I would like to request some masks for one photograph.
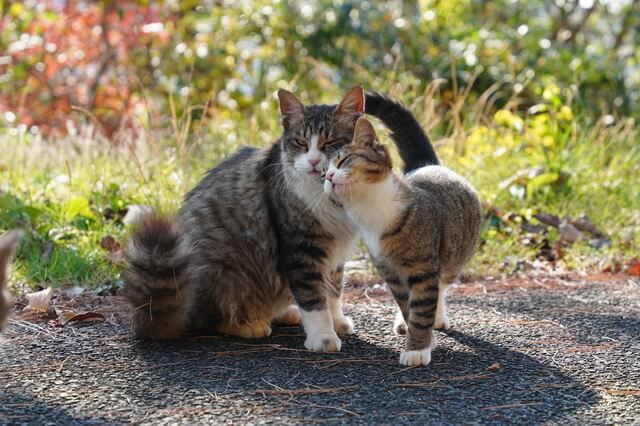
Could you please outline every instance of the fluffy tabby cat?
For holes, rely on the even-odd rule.
[[[245,148],[211,170],[196,187],[189,192],[176,218],[166,218],[155,215],[147,216],[132,233],[126,250],[127,270],[124,275],[132,330],[137,336],[158,339],[175,339],[191,332],[209,332],[213,330],[247,338],[266,337],[271,333],[271,321],[303,324],[307,336],[304,347],[317,351],[339,351],[342,343],[337,334],[352,333],[352,321],[342,313],[341,288],[343,262],[351,251],[357,230],[340,206],[324,194],[321,173],[331,154],[352,140],[355,122],[364,111],[364,92],[359,86],[348,91],[339,105],[304,105],[292,94],[284,90],[278,92],[283,128],[281,140],[264,149]]]
[[[466,180],[447,168],[437,165],[418,166],[405,162],[405,176],[399,177],[392,172],[392,162],[387,148],[379,143],[372,124],[363,117],[356,122],[353,142],[342,147],[331,161],[325,177],[325,192],[336,196],[343,203],[347,213],[359,226],[377,269],[387,282],[399,307],[401,316],[396,323],[396,331],[407,333],[405,351],[400,354],[400,363],[406,365],[428,365],[431,359],[431,352],[436,343],[433,328],[449,328],[444,298],[446,289],[457,277],[477,246],[482,215],[480,203],[474,190]]]
[[[8,274],[9,264],[13,253],[21,235],[20,231],[12,231],[0,238],[0,330],[2,330],[11,306],[11,299],[7,289]]]

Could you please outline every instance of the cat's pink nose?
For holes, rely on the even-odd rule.
[[[333,177],[335,173],[334,171],[328,171],[326,174],[325,178],[331,182]]]
[[[318,159],[310,159],[308,160],[311,166],[315,169],[316,165],[321,161]]]

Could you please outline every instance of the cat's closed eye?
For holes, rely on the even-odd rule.
[[[308,142],[304,139],[300,138],[292,138],[293,142],[299,147],[303,147],[303,148],[308,146]]]
[[[338,137],[325,142],[325,147],[327,146],[331,146],[337,144],[345,144],[350,142],[350,140],[348,138],[344,137]]]
[[[352,157],[351,155],[346,155],[348,156],[340,157],[339,156],[336,166],[338,168],[348,165],[351,161]]]

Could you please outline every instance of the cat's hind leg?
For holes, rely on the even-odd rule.
[[[428,365],[431,361],[431,351],[436,347],[436,340],[433,329],[439,294],[439,272],[427,270],[413,270],[406,280],[409,288],[409,318],[405,351],[400,354],[400,363],[407,366]]]
[[[447,330],[451,328],[451,322],[448,316],[448,312],[446,304],[446,293],[450,286],[456,281],[456,277],[447,279],[447,277],[441,281],[439,285],[438,300],[436,312],[435,316],[434,329],[441,330]]]
[[[257,320],[252,322],[240,324],[219,324],[216,329],[219,332],[224,334],[236,336],[244,338],[265,338],[270,336],[272,330],[268,322],[263,320]]]
[[[378,265],[378,269],[385,279],[386,283],[394,298],[398,306],[393,326],[394,333],[398,335],[405,335],[407,332],[407,322],[409,318],[409,289],[395,273],[382,265]]]
[[[300,311],[296,305],[291,304],[286,307],[278,312],[274,318],[273,317],[272,323],[277,325],[292,326],[301,324],[301,316]]]
[[[354,330],[353,321],[349,317],[344,315],[342,300],[342,287],[343,267],[341,264],[332,274],[332,282],[333,291],[328,294],[328,300],[331,312],[333,326],[336,333],[342,335],[353,334]]]
[[[393,330],[396,335],[406,335],[407,331],[407,325],[403,315],[401,311],[397,309],[396,314],[394,321]]]

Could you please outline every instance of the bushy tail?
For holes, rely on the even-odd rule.
[[[391,130],[391,136],[397,147],[401,158],[404,163],[404,170],[405,174],[427,165],[439,165],[439,160],[427,136],[411,112],[400,103],[379,93],[366,93],[365,104],[365,112],[378,118]]]
[[[173,219],[150,213],[138,222],[132,232],[125,251],[125,257],[127,268],[123,275],[125,286],[125,298],[128,304],[131,330],[137,337],[162,340],[179,338],[185,334],[187,327],[187,316],[185,301],[188,283],[184,276],[187,263],[187,254],[181,243],[181,235],[178,225]]]

